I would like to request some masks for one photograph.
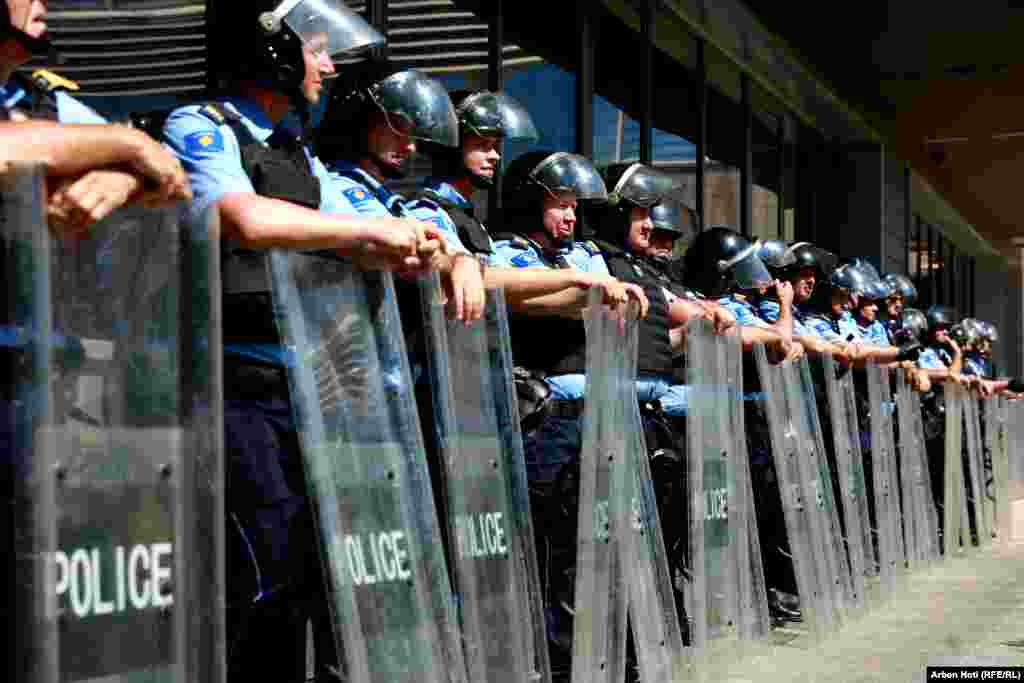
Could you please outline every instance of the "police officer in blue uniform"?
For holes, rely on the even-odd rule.
[[[222,266],[224,366],[228,593],[228,667],[230,679],[304,680],[306,668],[306,621],[313,619],[317,653],[316,676],[327,681],[337,668],[316,539],[285,371],[289,358],[279,340],[270,297],[265,250],[272,248],[330,250],[366,269],[419,269],[428,264],[441,245],[419,221],[362,216],[330,189],[334,181],[304,143],[302,125],[308,107],[318,101],[324,80],[336,73],[332,59],[382,44],[384,39],[357,15],[334,0],[260,0],[248,3],[244,11],[228,12],[212,30],[221,42],[230,40],[236,52],[223,75],[226,97],[177,109],[167,117],[162,135],[191,178],[196,199],[190,211],[199,220],[210,210],[218,212],[222,231]]]
[[[536,428],[524,436],[524,446],[537,546],[551,664],[556,680],[567,680],[570,672],[573,630],[573,599],[578,501],[579,456],[582,445],[582,416],[585,387],[585,334],[578,308],[544,316],[511,315],[510,330],[514,363],[532,373],[549,394],[543,401]],[[596,245],[574,241],[579,201],[606,201],[605,185],[589,159],[565,152],[537,151],[522,155],[511,163],[504,179],[502,228],[495,236],[496,254],[514,267],[531,270],[578,270],[607,276],[609,271]],[[644,300],[642,291],[635,296]]]
[[[884,282],[890,289],[890,293],[886,300],[884,309],[881,310],[881,318],[889,333],[890,339],[894,338],[893,333],[899,329],[903,312],[906,306],[912,306],[916,303],[918,295],[916,287],[912,281],[905,275],[897,273],[889,273],[884,276]]]

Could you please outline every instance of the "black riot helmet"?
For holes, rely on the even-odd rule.
[[[896,332],[896,337],[901,341],[917,341],[922,343],[926,341],[926,336],[929,329],[929,323],[925,314],[920,310],[913,308],[905,308],[902,315],[899,328]],[[909,337],[904,340],[903,337]]]
[[[21,26],[15,25],[15,21],[23,22],[25,17],[12,17],[7,2],[0,3],[0,43],[11,38],[21,45],[23,49],[32,55],[42,55],[50,52],[52,45],[49,39],[48,33],[35,37],[28,35]],[[26,4],[27,9],[31,4]]]
[[[927,310],[926,315],[929,331],[933,334],[938,327],[950,328],[957,322],[958,318],[957,312],[952,307],[941,305],[933,305]]]
[[[681,202],[668,198],[650,208],[650,218],[654,230],[674,234],[676,239],[690,237],[695,233],[696,219],[693,210]]]
[[[460,141],[464,142],[469,135],[506,141],[535,143],[539,138],[535,124],[523,105],[505,93],[486,91],[471,91],[461,90],[450,93],[458,123]],[[493,177],[477,175],[466,168],[464,161],[464,150],[462,146],[454,148],[426,141],[420,149],[432,159],[434,166],[434,174],[447,178],[468,177],[476,189],[489,189],[494,185]]]
[[[760,247],[758,251],[758,256],[762,260],[773,276],[780,277],[795,263],[795,256],[786,243],[780,240],[767,240],[760,243]]]
[[[857,268],[855,264],[848,263],[840,266],[835,269],[830,276],[827,283],[832,290],[837,289],[845,291],[852,295],[860,295],[864,293],[870,284],[870,282],[863,270]]]
[[[993,344],[999,341],[998,331],[995,325],[990,322],[984,321],[976,321],[980,329],[980,338]]]
[[[545,150],[535,150],[525,153],[510,163],[505,173],[502,189],[502,216],[507,230],[525,235],[540,230],[544,199],[571,193],[578,201],[600,203],[606,201],[607,193],[601,176],[590,160],[580,155],[564,152]]]
[[[605,185],[608,190],[608,202],[593,212],[597,234],[603,239],[614,244],[625,246],[627,233],[629,228],[631,210],[635,208],[650,209],[668,198],[676,187],[676,181],[671,175],[640,163],[618,163],[605,168],[603,174]]]
[[[357,14],[345,6],[341,0],[247,0],[241,10],[214,13],[214,24],[211,30],[216,61],[228,79],[252,81],[288,95],[304,108],[300,90],[306,71],[303,48],[326,55],[333,60],[354,55],[385,44],[385,38]]]
[[[890,273],[885,275],[883,279],[890,288],[891,292],[890,297],[899,297],[903,299],[904,304],[912,304],[916,302],[918,295],[916,288],[912,281],[906,275],[894,273]]]
[[[828,278],[837,267],[838,259],[833,253],[806,242],[795,242],[788,248],[794,260],[786,267],[786,274],[796,273],[806,268],[815,268],[823,280]]]
[[[719,297],[733,289],[748,290],[770,285],[772,281],[771,275],[757,254],[760,247],[759,242],[751,243],[739,233],[729,228],[720,226],[710,228],[698,234],[687,250],[683,260],[684,284],[708,297]]]
[[[457,147],[458,130],[454,109],[446,91],[440,82],[414,70],[401,70],[387,60],[371,59],[354,67],[338,78],[330,93],[323,117],[316,134],[315,147],[318,156],[328,161],[343,160],[356,161],[370,154],[368,147],[369,129],[375,115],[380,115],[391,130],[416,140],[449,148]],[[374,159],[383,176],[394,179],[402,178],[404,170],[389,160]]]
[[[965,350],[976,345],[980,339],[978,329],[973,325],[968,323],[969,318],[955,325],[949,330],[949,334],[952,339]]]

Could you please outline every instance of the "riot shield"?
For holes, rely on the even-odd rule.
[[[726,383],[730,393],[727,405],[731,417],[727,425],[730,434],[736,477],[736,485],[743,499],[741,503],[746,509],[748,548],[737,547],[737,565],[741,574],[739,585],[739,616],[737,624],[737,631],[741,641],[753,641],[767,638],[770,632],[771,622],[767,600],[766,583],[762,558],[748,446],[744,396],[745,392],[743,354],[739,338],[730,336],[724,340],[726,368]],[[749,581],[741,576],[749,570]]]
[[[446,500],[446,512],[452,551],[463,645],[470,680],[507,683],[540,680],[543,668],[535,661],[538,644],[544,644],[543,621],[536,621],[530,602],[539,597],[537,577],[526,570],[536,568],[533,537],[519,535],[527,529],[518,522],[516,504],[526,504],[525,515],[529,515],[528,502],[513,498],[514,470],[526,471],[521,449],[511,451],[501,431],[509,425],[511,415],[502,420],[497,413],[513,404],[512,398],[496,394],[509,391],[512,368],[504,354],[506,346],[493,337],[505,329],[499,318],[505,315],[501,290],[488,290],[484,317],[470,326],[448,318],[438,276],[434,274],[420,282],[427,340],[430,378]],[[547,657],[547,648],[540,648],[541,657]]]
[[[997,395],[982,402],[984,410],[985,432],[987,447],[991,464],[991,481],[986,493],[992,504],[992,529],[1000,542],[1005,543],[1009,537],[1009,456],[1007,438],[1008,399],[1001,395]]]
[[[866,593],[866,577],[875,575],[875,563],[860,443],[858,420],[853,393],[852,376],[848,370],[840,372],[839,366],[831,355],[821,355],[823,377],[829,410],[829,421],[832,431],[833,444],[845,530],[845,540],[848,549],[854,606],[865,607]]]
[[[932,496],[927,475],[923,436],[918,430],[921,417],[919,403],[902,370],[896,370],[897,391],[896,395],[899,441],[899,467],[907,565],[909,570],[913,571],[934,559],[935,531],[933,524]]]
[[[221,446],[217,248],[219,237],[215,223],[188,226],[179,210],[122,209],[74,239],[59,225],[47,226],[42,217],[43,176],[28,168],[0,177],[0,222],[7,300],[3,311],[4,427],[10,446],[3,468],[5,566],[15,573],[4,576],[10,606],[8,680],[43,682],[102,680],[136,681],[165,680],[221,681],[225,677],[223,562],[223,484]]]
[[[871,442],[872,476],[876,517],[879,566],[882,594],[887,598],[893,595],[899,577],[905,569],[905,558],[903,554],[902,529],[893,425],[894,408],[891,398],[889,373],[887,368],[870,364],[865,369],[867,377]]]
[[[814,468],[808,474],[815,477],[816,504],[822,519],[822,539],[826,562],[832,583],[832,592],[835,608],[840,617],[845,616],[848,610],[861,602],[863,594],[854,591],[846,549],[843,540],[830,463],[826,454],[823,431],[819,416],[815,385],[813,381],[808,360],[805,356],[791,368],[795,376],[794,385],[798,391],[795,398],[802,407],[802,431],[811,437],[805,441],[801,440],[809,449],[808,461],[814,464]]]
[[[919,539],[919,550],[924,560],[932,562],[941,559],[940,525],[937,506],[932,486],[931,467],[925,446],[926,440],[920,394],[910,391],[910,419],[916,445],[917,462],[911,464],[912,471],[919,477],[914,486],[919,491],[915,497],[923,511],[922,535]],[[916,449],[911,449],[909,453],[914,454]]]
[[[269,268],[277,323],[291,356],[288,369],[292,408],[299,434],[309,492],[318,531],[336,640],[349,679],[360,681],[459,681],[467,678],[428,470],[392,278],[388,273],[362,272],[332,254],[309,254],[275,251],[270,253]],[[491,548],[499,532],[489,529]]]
[[[976,535],[976,545],[986,545],[991,542],[990,511],[988,497],[985,489],[984,444],[981,431],[979,397],[973,392],[969,392],[964,398],[964,410],[967,468],[965,472],[969,516],[972,521],[972,538]]]
[[[587,340],[587,374],[586,407],[583,419],[573,653],[573,680],[619,682],[624,677],[626,660],[626,617],[628,608],[641,680],[683,680],[690,665],[683,646],[637,404],[635,380],[638,325],[635,306],[627,310],[600,305],[600,293],[593,293],[585,317]]]
[[[687,380],[689,391],[687,420],[689,497],[691,506],[689,539],[692,562],[692,580],[687,587],[687,611],[693,627],[692,643],[699,658],[705,656],[713,640],[752,639],[760,632],[753,585],[749,518],[754,514],[751,505],[749,463],[739,458],[736,447],[735,421],[742,412],[741,396],[729,383],[738,372],[738,339],[716,335],[707,321],[692,321],[687,329]],[[764,601],[763,576],[758,583]]]
[[[942,506],[943,520],[943,551],[946,559],[960,553],[971,546],[962,456],[964,404],[965,390],[954,383],[948,382],[943,386],[945,411],[944,493]]]
[[[826,545],[823,538],[823,519],[817,501],[818,464],[811,459],[806,444],[799,443],[811,437],[799,428],[802,422],[800,402],[793,399],[797,380],[791,366],[770,364],[763,346],[757,345],[754,352],[764,395],[765,407],[769,425],[772,454],[783,507],[787,534],[804,620],[810,627],[812,636],[817,642],[838,626],[833,597],[833,581],[826,558]]]

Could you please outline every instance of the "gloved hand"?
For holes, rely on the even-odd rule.
[[[1018,378],[1013,378],[1007,386],[1007,390],[1014,393],[1024,393],[1024,379]]]

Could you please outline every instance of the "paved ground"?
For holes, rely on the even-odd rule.
[[[1024,537],[1006,543],[972,551],[968,556],[954,558],[905,577],[895,597],[848,624],[818,647],[812,647],[806,635],[796,631],[776,631],[774,645],[749,649],[744,657],[737,652],[719,658],[708,680],[735,683],[789,682],[795,681],[839,683],[923,681],[927,664],[994,664],[1024,666]]]

